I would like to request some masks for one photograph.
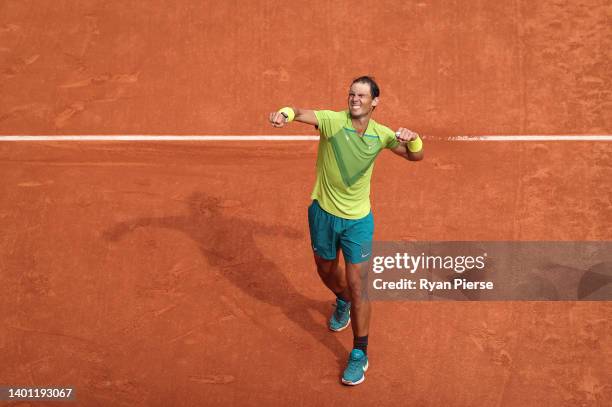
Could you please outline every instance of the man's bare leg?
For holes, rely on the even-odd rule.
[[[342,383],[348,385],[357,385],[365,380],[365,372],[369,367],[367,351],[370,317],[370,303],[366,292],[364,292],[365,287],[362,283],[362,273],[366,273],[366,267],[363,267],[364,263],[356,264],[346,262],[346,272],[347,280],[352,300],[351,312],[353,320],[352,328],[354,336],[353,348],[349,356],[347,367],[344,371],[341,380]]]
[[[315,260],[317,267],[317,271],[322,280],[325,284],[336,296],[336,308],[330,317],[328,324],[328,328],[335,332],[343,331],[350,323],[350,293],[346,279],[346,275],[343,269],[338,266],[339,250],[334,260],[326,260],[315,254]]]
[[[318,274],[323,282],[331,291],[342,299],[347,302],[351,302],[350,291],[347,282],[346,275],[343,269],[338,266],[339,260],[339,251],[338,251],[334,260],[330,260],[324,259],[315,254],[314,256]]]
[[[346,262],[346,278],[350,292],[351,304],[351,311],[353,324],[352,326],[354,337],[363,337],[369,335],[369,329],[371,309],[369,300],[363,291],[364,288],[362,284],[362,274],[366,271],[363,263],[357,264]]]

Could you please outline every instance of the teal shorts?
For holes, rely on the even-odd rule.
[[[357,264],[369,260],[372,250],[372,241],[374,230],[374,223],[373,216],[371,212],[363,218],[357,219],[346,219],[338,217],[327,212],[321,208],[315,199],[308,209],[308,215],[311,243],[314,253],[324,259],[328,260],[332,260],[336,258],[338,250],[342,249],[345,260],[350,263]]]

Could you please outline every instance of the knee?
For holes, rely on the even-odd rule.
[[[316,263],[317,271],[321,274],[328,274],[330,271],[330,267],[317,261]]]
[[[334,273],[337,268],[337,261],[335,260],[327,260],[322,258],[318,256],[315,256],[315,261],[318,273],[322,275],[329,275],[334,274]]]
[[[317,269],[320,276],[325,279],[331,283],[333,283],[336,288],[341,291],[347,289],[348,285],[347,281],[344,274],[344,271],[336,265],[328,266],[323,266],[317,265]]]

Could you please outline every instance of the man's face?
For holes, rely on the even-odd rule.
[[[362,117],[367,115],[371,112],[372,108],[378,104],[378,98],[372,98],[369,84],[357,82],[351,85],[349,92],[348,99],[349,110],[351,117],[356,118]]]

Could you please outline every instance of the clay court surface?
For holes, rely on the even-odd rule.
[[[608,406],[612,397],[612,302],[374,302],[370,339],[370,367],[365,384],[349,389],[338,382],[353,340],[350,331],[333,334],[325,327],[334,302],[314,271],[305,213],[315,176],[316,141],[96,142],[0,142],[0,385],[75,387],[77,403],[11,403],[7,405],[160,406],[360,405],[367,406]],[[612,134],[610,5],[603,1],[565,2],[499,2],[380,2],[369,4],[366,16],[351,2],[315,2],[282,6],[273,2],[195,2],[5,1],[0,4],[0,134],[5,135],[110,134],[315,135],[313,129],[298,124],[275,133],[265,122],[268,113],[285,104],[341,110],[351,77],[372,73],[382,85],[381,106],[373,117],[392,127],[411,127],[426,136],[426,160],[410,164],[385,151],[377,161],[371,188],[377,240],[612,240],[612,143],[583,141],[497,142],[444,140],[453,135],[519,134]]]

